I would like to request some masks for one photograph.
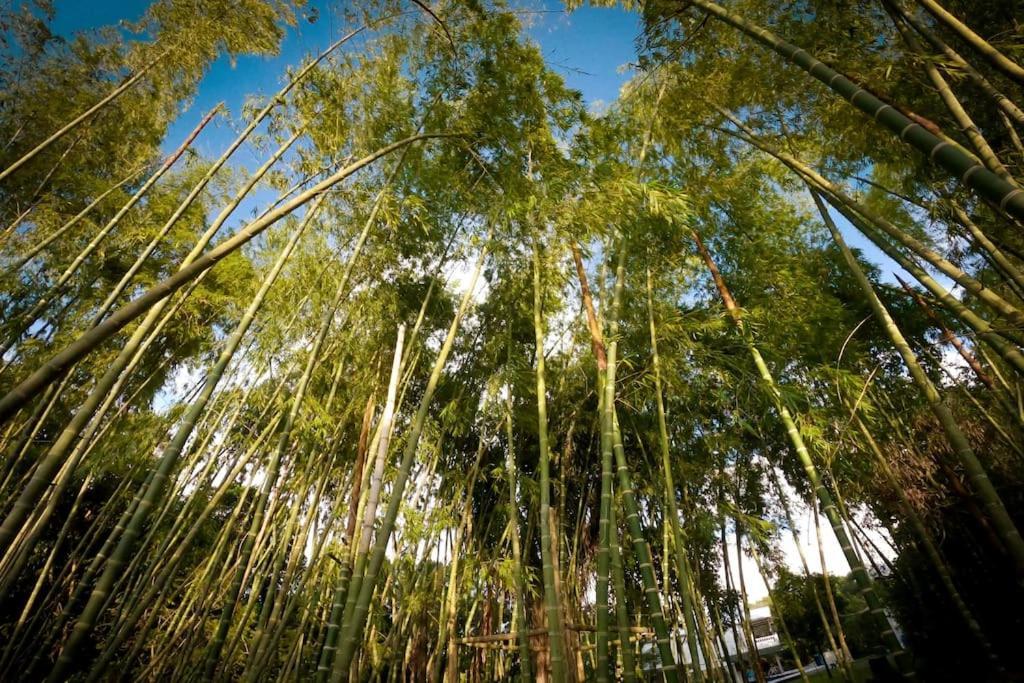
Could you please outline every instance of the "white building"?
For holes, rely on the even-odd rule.
[[[790,654],[777,629],[777,624],[768,605],[750,609],[750,629],[753,636],[756,655],[762,663],[763,672],[770,683],[799,679],[799,673],[793,666]],[[736,625],[736,634],[739,639],[738,647],[731,628],[726,628],[723,637],[728,658],[737,683],[747,683],[744,679],[753,675],[748,666],[753,657],[748,651],[747,641],[741,629],[741,624]],[[640,664],[643,669],[652,671],[657,668],[658,660],[657,650],[653,641],[646,641],[640,647]],[[682,661],[691,666],[691,658],[684,631],[678,630],[674,635],[673,651],[677,661]],[[801,662],[809,673],[823,667],[812,662]],[[830,652],[824,654],[829,666],[833,666],[836,661],[834,654]],[[722,642],[714,642],[716,653],[721,657]],[[707,667],[701,655],[698,664],[702,670]]]

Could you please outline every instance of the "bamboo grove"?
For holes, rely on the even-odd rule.
[[[1024,622],[1024,300],[1024,15],[1015,0],[874,0],[868,1],[660,0],[616,5],[640,18],[636,63],[617,101],[589,109],[526,32],[543,12],[495,1],[327,3],[333,37],[240,107],[190,107],[217,60],[274,55],[300,23],[328,20],[299,0],[154,0],[140,20],[65,38],[50,32],[57,2],[26,0],[0,8],[0,454],[0,680],[55,681],[729,681],[767,678],[751,623],[752,585],[764,583],[786,654],[806,682],[814,654],[835,651],[838,679],[858,681],[858,659],[892,680],[1018,680],[1024,672],[1016,647]],[[827,545],[837,543],[846,567],[827,566]]]

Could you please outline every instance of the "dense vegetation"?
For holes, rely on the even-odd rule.
[[[744,565],[720,571],[731,555],[751,558],[765,582],[792,662],[834,649],[848,678],[854,658],[874,657],[874,670],[921,680],[1010,680],[1024,675],[1016,649],[1024,622],[1024,190],[1024,54],[1017,1],[663,0],[624,5],[643,16],[635,74],[605,112],[590,112],[523,34],[528,13],[498,2],[352,3],[336,42],[289,70],[276,94],[199,114],[187,140],[165,139],[217,58],[274,54],[297,22],[317,19],[299,0],[155,0],[140,22],[64,38],[51,33],[49,0],[25,0],[0,8],[0,428],[0,680],[637,680],[731,681],[724,636],[753,645]],[[809,508],[821,535],[835,535],[851,570],[847,578],[785,563]],[[238,137],[213,159],[192,145],[211,121],[228,121]],[[737,664],[764,681],[758,661]],[[240,148],[259,159],[247,170]]]

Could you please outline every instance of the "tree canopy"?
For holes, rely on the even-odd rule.
[[[855,681],[854,660],[868,657],[878,678],[1005,681],[1024,676],[1014,648],[1024,623],[1024,231],[1024,56],[1019,2],[765,0],[605,2],[640,16],[636,63],[617,100],[597,111],[568,86],[524,28],[531,11],[502,2],[354,2],[337,11],[337,38],[286,70],[275,93],[198,113],[190,106],[217,60],[276,54],[298,22],[324,20],[301,0],[154,0],[140,20],[62,37],[51,29],[59,2],[25,0],[0,7],[0,674],[3,680],[385,680],[720,681],[766,679],[751,616],[753,584],[764,585],[784,654],[806,681],[814,655],[834,650],[842,677]],[[230,131],[216,157],[195,143],[220,124]],[[824,566],[830,541],[839,543],[845,567]],[[196,126],[179,140],[177,120]]]

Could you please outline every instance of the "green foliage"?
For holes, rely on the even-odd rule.
[[[135,497],[174,434],[188,435],[75,659],[56,673],[103,680],[111,671],[141,679],[313,679],[324,657],[330,676],[329,624],[358,623],[353,671],[360,677],[425,679],[449,666],[468,671],[472,680],[508,679],[525,670],[511,639],[503,650],[458,644],[453,662],[441,634],[457,639],[544,626],[540,501],[550,493],[563,620],[578,627],[595,621],[594,587],[600,542],[601,422],[595,349],[573,254],[575,247],[606,344],[617,343],[616,408],[640,532],[617,510],[625,585],[612,587],[612,605],[646,628],[649,581],[639,564],[646,543],[668,621],[679,631],[686,602],[711,636],[741,622],[738,587],[724,585],[720,568],[737,526],[766,563],[775,604],[805,659],[829,647],[814,599],[826,596],[821,575],[795,575],[784,563],[792,511],[804,512],[816,492],[793,448],[786,408],[829,492],[891,542],[895,576],[875,577],[925,671],[936,672],[947,640],[939,631],[965,622],[909,522],[909,511],[936,537],[984,631],[1020,632],[998,609],[1020,597],[1016,578],[991,530],[986,507],[808,197],[786,154],[819,173],[871,213],[927,246],[928,254],[839,221],[870,283],[915,352],[1015,518],[1020,519],[1023,476],[1019,368],[1023,241],[1016,225],[877,129],[860,112],[747,36],[697,10],[694,3],[618,3],[641,13],[644,25],[635,75],[604,113],[588,112],[525,34],[520,12],[501,3],[458,2],[430,6],[371,1],[338,13],[373,26],[313,67],[246,142],[264,159],[295,133],[299,134],[251,197],[252,215],[233,215],[211,245],[223,244],[273,202],[282,202],[356,159],[419,132],[442,136],[399,148],[325,193],[196,424],[185,424],[210,370],[308,208],[296,210],[174,294],[158,331],[79,431],[0,555],[0,677],[46,678],[117,542]],[[103,300],[131,268],[139,267],[117,305],[164,285],[249,176],[232,159],[138,264],[137,259],[215,162],[188,151],[92,251],[86,247],[153,173],[168,125],[185,108],[212,63],[223,56],[273,55],[301,15],[315,20],[318,6],[281,0],[157,0],[138,23],[65,38],[50,33],[54,6],[43,0],[0,8],[0,168],[5,168],[123,82],[141,72],[138,82],[0,183],[0,390],[11,392],[56,352],[93,334]],[[729,8],[795,43],[964,147],[971,144],[920,68],[935,59],[1011,174],[1020,175],[1024,150],[978,82],[932,55],[919,55],[904,44],[881,4],[735,0]],[[141,320],[102,340],[64,376],[27,398],[0,431],[0,515],[13,506]],[[397,525],[391,530],[378,507],[370,547],[384,539],[380,576],[350,576],[399,324],[406,326],[394,436],[383,458],[383,508],[400,494]],[[957,301],[926,293],[929,312],[893,282],[894,267],[877,246],[984,283],[985,298],[956,290]],[[852,577],[831,577],[846,640],[856,656],[875,652],[879,632]],[[945,4],[1012,58],[1021,58],[1012,2]],[[471,299],[421,425],[416,421],[427,381],[481,250],[488,249],[478,291]],[[536,357],[544,355],[551,473],[546,491],[541,479]],[[1015,99],[1020,86],[994,72],[944,25],[916,14]],[[532,258],[538,247],[542,323],[547,333],[536,349]],[[22,265],[18,261],[122,179],[130,178]],[[737,305],[730,312],[693,239],[699,236]],[[954,369],[950,331],[982,373]],[[983,669],[980,643],[959,659],[959,672]],[[660,385],[671,472],[664,471],[657,394]],[[620,310],[612,311],[616,256],[625,266]],[[248,122],[267,102],[253,97],[235,114]],[[543,637],[534,637],[531,671],[544,667]],[[370,595],[365,629],[351,585]],[[756,347],[775,383],[771,388],[750,355]],[[961,208],[1000,255],[963,224]],[[597,677],[586,653],[580,659],[585,679]],[[570,627],[569,648],[591,637]],[[1009,638],[995,636],[1000,654],[1013,654]],[[332,622],[332,600],[352,598]]]

